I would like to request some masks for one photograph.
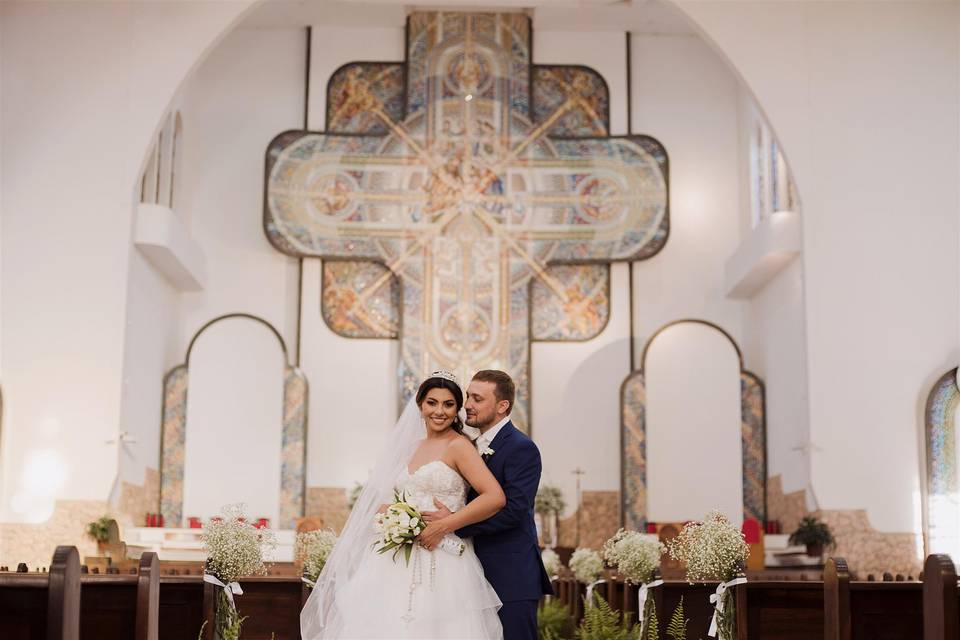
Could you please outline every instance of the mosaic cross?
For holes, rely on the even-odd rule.
[[[602,330],[609,312],[609,263],[645,259],[662,249],[668,234],[667,154],[650,136],[609,137],[606,81],[586,67],[532,65],[530,19],[522,13],[414,12],[408,18],[405,63],[351,63],[336,71],[328,85],[326,133],[291,131],[276,136],[267,149],[264,227],[275,248],[292,256],[324,258],[323,316],[335,331],[358,337],[400,337],[401,402],[410,397],[423,375],[439,367],[455,372],[463,381],[480,368],[508,370],[519,384],[513,418],[522,429],[529,426],[530,341],[586,339]]]

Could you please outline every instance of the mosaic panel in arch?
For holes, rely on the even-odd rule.
[[[646,394],[644,377],[641,371],[635,371],[626,378],[621,389],[621,426],[622,432],[621,487],[621,520],[625,528],[645,532],[647,523],[646,428]]]
[[[279,528],[295,529],[297,518],[304,516],[305,498],[305,489],[306,429],[308,386],[306,378],[300,369],[286,364],[285,369],[281,458],[281,486],[279,512],[280,521]]]
[[[763,384],[758,377],[744,370],[741,374],[741,413],[743,512],[744,519],[754,519],[761,523],[766,522],[766,439],[765,416],[765,394]]]
[[[299,369],[286,365],[285,369],[281,455],[281,483],[279,488],[279,528],[294,528],[297,519],[303,515],[305,490],[305,443],[307,408],[307,380]],[[160,511],[167,527],[183,526],[183,482],[187,425],[186,421],[187,393],[189,377],[187,365],[178,365],[165,376],[163,394],[161,448],[161,500]]]
[[[566,289],[580,277],[589,283],[588,269],[565,283],[551,273],[556,264],[578,263],[604,264],[648,258],[665,244],[669,227],[666,153],[656,140],[647,136],[607,137],[607,92],[600,77],[583,69],[547,67],[536,73],[530,59],[530,19],[519,13],[414,12],[409,16],[404,74],[383,63],[349,65],[331,84],[333,112],[327,132],[285,132],[272,141],[267,152],[264,230],[279,251],[295,256],[379,262],[400,280],[401,405],[428,371],[444,367],[464,379],[482,367],[508,370],[519,384],[513,419],[522,429],[528,425],[531,280],[549,289],[566,307],[577,309]],[[397,106],[399,94],[405,97],[402,119]],[[555,137],[553,131],[580,137]],[[379,89],[377,77],[390,86]]]
[[[621,425],[623,446],[621,472],[621,517],[624,527],[641,531],[645,530],[647,521],[647,497],[646,400],[645,380],[641,371],[635,371],[626,378],[621,389]],[[742,371],[741,376],[741,428],[743,495],[743,518],[754,518],[763,523],[766,518],[766,464],[765,395],[762,381],[750,372]]]
[[[925,425],[927,480],[928,537],[929,547],[926,553],[956,553],[960,544],[960,508],[958,492],[959,487],[956,460],[956,414],[960,399],[960,390],[957,386],[957,368],[942,375],[934,385],[928,397],[925,410]]]
[[[323,318],[330,329],[339,335],[350,338],[398,338],[400,314],[400,289],[397,277],[386,267],[376,262],[345,260],[341,261],[325,261],[323,265],[321,307]]]
[[[537,341],[579,341],[591,339],[603,331],[609,319],[610,309],[610,274],[608,265],[556,265],[548,268],[549,275],[563,287],[567,296],[564,300],[537,278],[531,281],[531,339]]]
[[[182,508],[183,498],[183,479],[185,456],[186,405],[188,382],[187,366],[181,365],[171,370],[164,379],[162,417],[161,452],[161,511],[167,526],[180,526],[183,520]]]

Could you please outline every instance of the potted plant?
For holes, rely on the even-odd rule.
[[[803,518],[798,527],[790,536],[789,541],[790,545],[805,545],[807,549],[807,554],[816,557],[822,557],[825,547],[835,547],[835,540],[827,524],[810,515]]]
[[[113,518],[105,515],[95,521],[88,523],[86,531],[88,535],[92,537],[97,542],[98,550],[102,552],[105,545],[110,542],[111,532],[111,528],[116,526]]]

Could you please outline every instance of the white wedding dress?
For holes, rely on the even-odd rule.
[[[404,561],[402,553],[394,560],[391,552],[377,554],[372,548],[350,580],[337,590],[336,598],[340,613],[340,629],[327,629],[322,637],[343,640],[389,639],[500,640],[504,636],[497,612],[502,603],[485,577],[471,541],[466,539],[464,552],[460,557],[438,549],[428,551],[415,545],[408,566]],[[436,497],[452,511],[464,508],[468,485],[462,476],[442,461],[436,460],[423,465],[411,474],[404,468],[396,485],[405,491],[408,502],[422,512],[436,510],[432,498]],[[371,544],[375,539],[371,522]]]

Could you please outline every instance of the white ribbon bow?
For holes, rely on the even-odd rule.
[[[718,626],[719,616],[723,611],[725,607],[725,598],[722,597],[728,588],[747,583],[747,578],[743,577],[738,577],[724,583],[719,584],[714,594],[710,595],[710,602],[714,604],[715,608],[708,634],[711,637],[716,637]]]
[[[312,588],[316,587],[316,582],[312,581],[305,577],[301,577],[302,581],[308,585]]]
[[[232,582],[225,584],[214,576],[208,573],[204,573],[204,582],[210,583],[223,588],[231,607],[236,610],[234,598],[234,594],[242,596],[243,592],[238,582]]]
[[[605,583],[606,581],[605,579],[601,578],[587,586],[586,595],[587,608],[592,608],[594,604],[593,601],[593,591],[597,585]]]
[[[641,584],[639,591],[638,600],[639,610],[638,619],[637,623],[642,625],[644,621],[645,609],[645,604],[648,597],[648,590],[661,585],[665,582],[661,579],[657,579],[648,583]]]

